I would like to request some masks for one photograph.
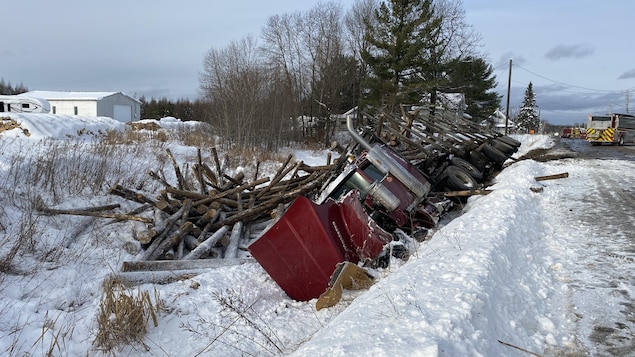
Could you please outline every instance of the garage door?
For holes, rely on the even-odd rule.
[[[114,108],[113,119],[123,122],[128,122],[132,121],[132,107],[127,105],[114,105]]]

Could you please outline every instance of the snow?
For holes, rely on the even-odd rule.
[[[367,291],[345,291],[340,304],[316,312],[315,301],[300,302],[289,299],[257,262],[249,260],[204,271],[192,278],[161,285],[143,284],[131,290],[156,292],[166,307],[158,314],[158,328],[150,324],[143,345],[122,346],[114,355],[149,356],[285,355],[302,356],[528,356],[527,351],[543,355],[596,355],[605,352],[590,338],[594,325],[620,314],[618,307],[635,294],[632,277],[635,253],[624,247],[630,236],[625,232],[613,232],[623,240],[605,240],[585,216],[599,209],[584,194],[606,176],[618,172],[624,188],[635,185],[635,163],[627,161],[596,160],[584,165],[575,158],[542,163],[526,159],[511,164],[496,177],[489,195],[471,197],[459,217],[443,221],[430,239],[420,243],[406,262],[393,258],[388,268],[371,271],[378,279]],[[56,183],[65,177],[34,177],[32,167],[42,164],[52,147],[68,148],[68,171],[87,169],[74,161],[99,158],[96,146],[107,130],[126,131],[126,126],[112,119],[41,114],[9,114],[32,134],[26,137],[19,128],[0,133],[0,193],[3,202],[0,212],[0,259],[5,258],[20,236],[31,231],[37,234],[24,242],[6,274],[0,275],[0,354],[10,356],[77,355],[110,355],[93,347],[103,279],[134,257],[120,247],[143,225],[87,217],[37,214],[28,203],[41,194],[43,200],[58,207],[87,207],[115,201],[132,210],[132,205],[107,194],[105,187],[73,189]],[[124,181],[152,193],[160,188],[142,176],[167,146],[183,161],[197,150],[173,141],[160,145],[151,143],[114,150],[118,163],[101,159],[99,163],[115,166],[106,172],[108,182]],[[514,136],[523,143],[519,156],[532,149],[553,147],[552,137],[538,135]],[[323,165],[328,151],[292,150],[296,158],[310,165]],[[598,268],[595,254],[607,250],[622,258],[618,264]],[[627,278],[613,282],[623,293],[618,295],[597,278],[605,270]],[[569,178],[537,183],[533,177],[568,172]],[[158,123],[167,130],[189,124],[167,117]],[[532,192],[531,187],[543,187],[543,193]],[[265,165],[273,175],[276,165]]]

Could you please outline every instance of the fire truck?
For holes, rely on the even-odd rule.
[[[626,143],[635,143],[635,116],[628,114],[610,114],[603,116],[594,116],[589,114],[588,117],[586,133],[586,139],[593,145],[600,145],[604,143],[617,144],[622,145]]]

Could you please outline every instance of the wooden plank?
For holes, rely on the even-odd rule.
[[[134,272],[141,271],[145,272],[160,271],[177,271],[181,270],[185,271],[192,270],[205,269],[220,268],[226,266],[230,266],[243,264],[247,262],[252,262],[256,260],[249,258],[235,258],[233,259],[206,259],[184,260],[156,260],[134,261],[124,261],[121,268],[121,272]]]
[[[569,175],[566,171],[565,173],[553,174],[555,175],[539,176],[535,177],[535,180],[538,181],[552,180],[555,179],[567,178]]]

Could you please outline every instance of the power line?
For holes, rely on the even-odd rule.
[[[522,69],[526,71],[527,72],[546,80],[563,85],[569,87],[587,90],[601,92],[620,92],[624,90],[616,90],[596,89],[590,88],[573,85],[552,79],[534,72],[522,66],[517,64],[513,64],[514,67],[517,67]]]

